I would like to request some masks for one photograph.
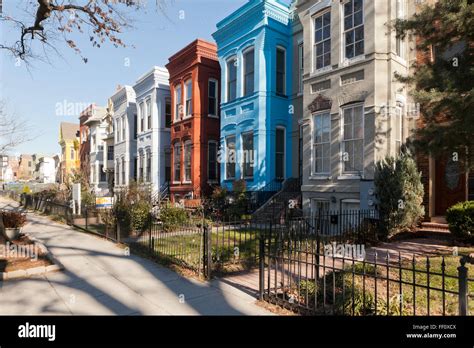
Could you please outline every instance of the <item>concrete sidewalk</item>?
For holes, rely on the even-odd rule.
[[[53,222],[47,218],[28,212],[28,223],[23,230],[44,242],[51,252],[65,266],[65,271],[45,275],[27,279],[0,282],[0,315],[185,315],[267,315],[272,314],[255,304],[255,298],[219,280],[206,283],[183,277],[172,271],[143,258],[134,255],[126,256],[124,250],[112,243],[91,235],[79,232],[65,225]],[[0,209],[13,209],[18,207],[17,203],[5,198],[0,198]]]

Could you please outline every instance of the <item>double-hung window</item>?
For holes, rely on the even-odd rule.
[[[330,174],[330,148],[331,120],[329,111],[324,113],[318,114],[313,115],[313,134],[312,138],[313,144],[313,153],[312,157],[313,161],[312,165],[313,167],[313,174]]]
[[[191,182],[191,170],[192,150],[192,144],[190,140],[189,140],[185,142],[184,147],[184,175],[185,173],[184,181],[189,182]]]
[[[235,179],[236,159],[236,146],[235,141],[236,139],[234,135],[226,137],[226,179],[231,180],[231,179]]]
[[[218,89],[217,80],[211,79],[208,82],[208,116],[217,116],[218,114]]]
[[[243,171],[243,178],[252,178],[254,174],[253,172],[254,166],[254,145],[253,132],[242,133],[242,141],[243,159],[243,163],[242,167]]]
[[[146,154],[146,182],[149,183],[151,182],[151,166],[152,164],[151,151],[147,151]]]
[[[126,137],[126,120],[125,115],[122,119],[122,141],[125,141]]]
[[[177,85],[175,88],[175,112],[174,121],[178,121],[181,120],[182,108],[182,89],[181,85]]]
[[[244,96],[246,96],[251,95],[254,91],[254,80],[255,72],[254,61],[255,61],[254,57],[255,55],[254,50],[253,48],[246,51],[243,56],[244,62]]]
[[[181,145],[179,142],[174,145],[173,161],[174,171],[174,176],[173,180],[176,182],[180,182],[181,180]]]
[[[276,50],[276,93],[280,95],[285,95],[286,93],[286,88],[285,84],[286,76],[286,52],[284,48],[278,47]]]
[[[344,4],[344,34],[345,56],[346,59],[350,59],[364,54],[364,35],[363,0],[350,0]]]
[[[298,64],[299,68],[298,81],[298,91],[299,93],[303,93],[304,86],[303,85],[304,65],[304,45],[305,44],[301,43],[298,46]]]
[[[188,80],[185,85],[186,100],[185,103],[185,115],[186,117],[190,117],[191,116],[193,112],[192,107],[192,97],[193,93],[192,86],[192,80]]]
[[[145,105],[142,101],[142,103],[140,103],[140,108],[139,112],[140,118],[140,127],[139,132],[143,132],[145,131],[144,122],[145,109]]]
[[[236,99],[237,83],[237,61],[235,57],[233,57],[227,61],[227,102],[230,102]]]
[[[343,153],[344,173],[357,174],[361,174],[363,170],[364,138],[364,122],[363,118],[364,112],[364,108],[362,104],[343,108]]]
[[[165,126],[166,128],[170,128],[171,126],[171,100],[168,98],[166,98],[165,103]]]
[[[392,118],[392,126],[393,132],[392,132],[394,140],[395,150],[395,155],[399,154],[401,150],[402,140],[402,108],[399,104],[395,108],[394,116]]]
[[[396,0],[396,13],[397,19],[401,20],[405,19],[405,0]],[[404,40],[400,37],[396,37],[396,54],[403,59],[405,59],[405,44]]]
[[[211,181],[217,181],[218,165],[217,156],[218,150],[218,146],[217,142],[211,140],[208,144],[208,180]]]
[[[149,99],[146,100],[147,119],[147,128],[149,131],[152,127],[152,111],[151,100]]]
[[[331,12],[329,11],[314,18],[314,25],[315,31],[314,42],[315,70],[321,69],[325,67],[330,66],[331,62]]]

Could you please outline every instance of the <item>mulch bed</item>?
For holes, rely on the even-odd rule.
[[[9,246],[12,248],[7,254],[7,243],[4,238],[0,235],[0,272],[7,272],[19,270],[24,270],[37,267],[54,265],[46,256],[45,252],[38,248],[34,248],[35,244],[27,235],[21,234],[17,240],[9,242]],[[12,249],[16,249],[21,250],[20,255],[16,254]],[[32,250],[35,253],[32,258],[30,253]]]

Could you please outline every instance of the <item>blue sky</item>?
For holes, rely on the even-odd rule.
[[[7,101],[10,110],[20,117],[28,120],[35,133],[35,139],[18,147],[13,153],[59,153],[58,136],[59,123],[63,121],[78,123],[77,115],[72,116],[56,115],[57,104],[72,103],[82,104],[93,102],[102,105],[106,105],[107,100],[113,93],[118,85],[133,85],[137,78],[156,65],[162,66],[167,63],[169,57],[196,38],[212,40],[211,34],[215,31],[215,24],[247,2],[247,0],[167,0],[167,18],[152,5],[145,11],[140,12],[133,24],[135,28],[127,31],[122,37],[126,43],[135,47],[117,48],[107,44],[100,48],[94,48],[90,45],[87,34],[78,38],[76,42],[88,60],[87,64],[83,63],[80,56],[60,42],[58,46],[62,57],[51,55],[51,64],[36,62],[28,70],[24,63],[16,67],[15,60],[2,51],[0,55],[0,96]],[[13,16],[21,14],[21,10],[24,6],[25,0],[4,0],[3,13]],[[1,27],[0,31],[1,41],[10,41],[16,33]],[[130,63],[129,67],[125,65],[126,58]],[[154,4],[154,0],[148,2]]]

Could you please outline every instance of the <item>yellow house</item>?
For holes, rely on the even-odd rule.
[[[60,177],[60,183],[64,183],[68,181],[70,175],[79,170],[80,166],[79,151],[79,124],[70,123],[66,122],[61,122],[60,127],[59,144],[61,147]]]

